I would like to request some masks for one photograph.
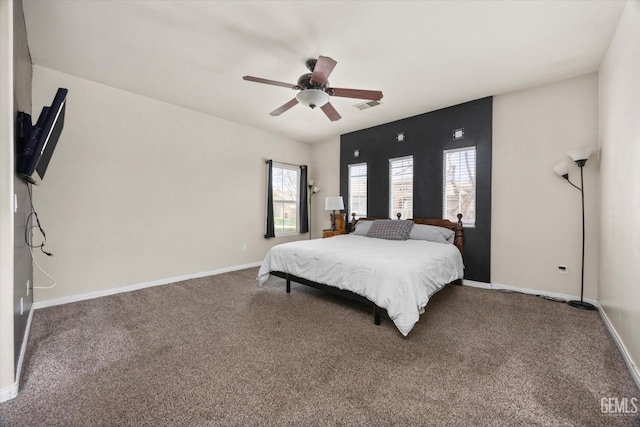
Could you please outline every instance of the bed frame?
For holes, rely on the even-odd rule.
[[[286,280],[286,293],[291,293],[291,281],[328,292],[329,293],[359,302],[372,307],[375,325],[381,325],[381,308],[371,301],[362,296],[347,290],[337,288],[320,283],[311,281],[288,273],[277,271],[271,271],[270,274],[282,278]],[[454,244],[463,256],[464,238],[462,219],[462,214],[457,214],[458,219],[457,223],[444,219],[420,218],[411,218],[417,224],[423,224],[437,226],[452,229],[455,233]],[[356,214],[352,212],[351,230],[354,230],[357,222],[364,221],[372,221],[378,219],[390,219],[388,218],[367,217],[358,219],[355,218]],[[396,217],[400,219],[401,215],[399,212]]]

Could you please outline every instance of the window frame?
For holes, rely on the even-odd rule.
[[[442,213],[443,219],[447,219],[454,222],[458,221],[457,217],[453,218],[449,218],[447,206],[447,154],[468,151],[473,151],[474,156],[473,172],[474,176],[473,183],[473,211],[474,215],[472,221],[464,215],[464,212],[459,208],[457,213],[462,213],[463,215],[462,222],[465,228],[475,228],[477,221],[477,146],[474,145],[470,146],[458,147],[456,148],[443,150],[443,162],[442,207]],[[460,207],[460,199],[458,205]]]
[[[414,167],[415,167],[413,154],[405,156],[399,157],[389,159],[389,167],[388,171],[389,175],[389,185],[388,196],[389,194],[388,207],[389,216],[391,219],[395,219],[397,214],[398,208],[394,209],[393,202],[393,197],[394,193],[393,188],[393,169],[392,165],[394,162],[403,161],[410,159],[411,161],[411,214],[405,216],[404,212],[400,219],[408,219],[414,217],[414,184],[415,178]]]
[[[356,218],[366,217],[368,210],[368,167],[367,162],[348,164],[348,177],[349,211],[350,214],[356,213]],[[362,168],[364,165],[364,175],[358,175],[354,177],[356,178],[360,178],[364,177],[364,190],[365,194],[364,197],[365,201],[364,205],[365,207],[364,211],[355,211],[353,207],[354,205],[353,201],[354,195],[352,184],[352,178],[354,178],[352,174],[352,168]],[[362,202],[360,200],[359,206],[362,206]]]
[[[284,236],[288,236],[300,233],[300,176],[300,167],[298,166],[281,163],[273,161],[272,166],[272,174],[274,177],[276,173],[276,169],[292,171],[296,173],[296,190],[294,193],[295,199],[291,200],[285,199],[276,199],[274,188],[275,179],[273,179],[271,191],[273,195],[273,206],[274,210],[273,214],[274,218],[274,231],[276,237]],[[276,214],[276,205],[283,204],[292,203],[295,202],[296,207],[295,228],[294,230],[286,231],[284,229],[284,217],[283,220],[283,225],[281,230],[275,223],[277,217]]]

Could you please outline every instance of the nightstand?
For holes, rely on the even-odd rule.
[[[338,235],[347,234],[345,230],[339,230],[333,231],[330,229],[324,229],[322,233],[322,237],[325,238],[332,237]]]

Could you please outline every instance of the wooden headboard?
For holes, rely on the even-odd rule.
[[[453,222],[447,219],[435,218],[410,218],[410,220],[417,224],[423,224],[447,228],[453,230],[455,233],[454,244],[459,250],[462,256],[464,253],[464,236],[462,220],[462,214],[457,214],[458,222]],[[378,219],[390,219],[387,217],[365,217],[357,219],[355,218],[356,214],[352,212],[351,230],[355,230],[355,225],[360,221],[372,221]],[[401,213],[396,214],[398,220],[401,218]]]
[[[373,221],[377,219],[391,219],[388,217],[368,217],[356,218],[356,213],[352,213],[351,216],[352,217],[351,224],[351,231],[355,230],[355,225],[360,221]],[[396,213],[397,219],[401,219],[401,213]]]

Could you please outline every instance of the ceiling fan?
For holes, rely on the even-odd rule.
[[[300,91],[295,97],[269,114],[273,116],[278,116],[291,108],[297,104],[300,103],[313,109],[319,107],[331,121],[338,121],[341,117],[329,101],[330,96],[362,99],[379,101],[383,96],[381,91],[329,87],[328,75],[330,75],[337,63],[332,58],[324,56],[319,56],[318,59],[307,59],[306,66],[310,73],[304,74],[299,78],[297,84],[292,84],[250,76],[244,76],[243,79],[247,81],[285,87]]]

